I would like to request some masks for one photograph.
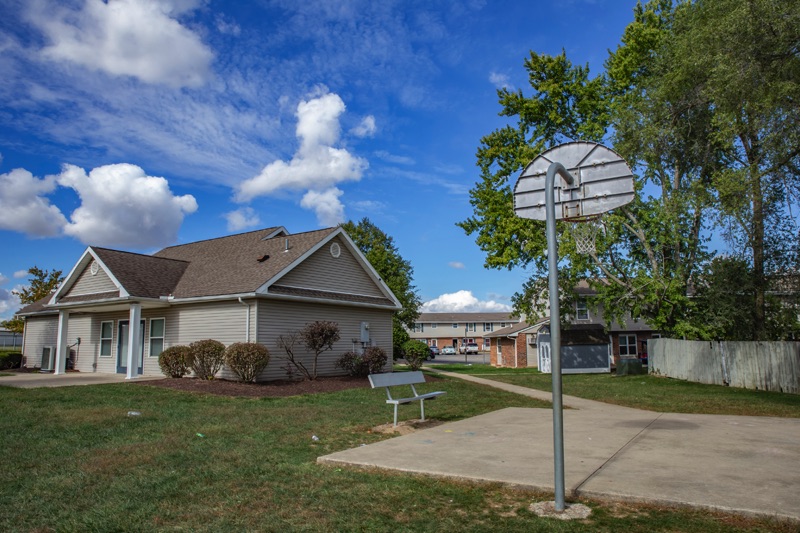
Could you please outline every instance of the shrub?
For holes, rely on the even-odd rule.
[[[21,366],[22,358],[22,353],[6,353],[4,354],[0,354],[0,370],[4,370],[9,369],[18,368]]]
[[[418,340],[410,340],[403,344],[404,357],[411,370],[419,370],[422,366],[430,354],[430,350],[426,343]]]
[[[168,348],[161,352],[158,359],[159,366],[165,375],[172,378],[180,378],[189,373],[190,359],[190,347],[182,345],[176,345]]]
[[[336,366],[347,371],[350,376],[359,377],[365,377],[371,374],[379,373],[383,369],[388,359],[385,351],[378,347],[367,347],[362,355],[351,351],[344,353],[336,363]]]
[[[256,378],[263,370],[267,365],[270,359],[270,355],[268,350],[264,345],[256,343],[234,343],[225,349],[224,359],[225,363],[238,377],[240,381],[247,382],[254,382]]]
[[[298,331],[293,331],[280,335],[276,341],[277,347],[286,353],[287,370],[291,375],[295,370],[301,373],[307,380],[316,380],[318,373],[318,360],[321,353],[333,349],[333,345],[340,339],[340,330],[336,322],[324,321],[316,321],[312,323],[307,323],[303,329]],[[313,354],[312,366],[310,370],[301,360],[302,354],[295,354],[296,344],[301,344]]]
[[[209,380],[213,380],[215,376],[222,366],[224,361],[225,346],[221,342],[209,339],[194,342],[190,344],[190,355],[189,353],[190,366],[197,378]]]

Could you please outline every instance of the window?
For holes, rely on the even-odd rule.
[[[113,326],[113,321],[108,321],[106,322],[101,322],[100,327],[100,357],[110,357],[112,348]]]
[[[619,337],[619,352],[620,356],[637,356],[636,335],[634,334],[627,335],[625,334],[621,334]]]
[[[432,323],[430,326],[431,329],[437,329],[438,324],[436,323]]]
[[[437,339],[432,339],[430,342],[430,346],[435,347],[437,347]]]
[[[417,333],[421,333],[424,332],[424,325],[421,323],[415,323],[414,325],[413,332]]]
[[[507,327],[506,326],[506,323],[505,322],[501,322],[501,323],[500,327],[503,328]]]
[[[163,351],[164,347],[165,319],[164,318],[150,319],[150,335],[149,356],[153,357],[158,355]]]
[[[457,329],[458,328],[458,324],[457,323],[453,323],[452,326],[453,329]]]
[[[467,324],[467,326],[468,331],[476,332],[476,323],[471,323]]]
[[[589,314],[586,300],[584,298],[580,298],[576,303],[576,319],[581,320],[589,320]]]
[[[486,332],[492,332],[493,330],[493,324],[491,323],[484,323],[483,326],[483,331]]]
[[[490,348],[491,341],[490,338],[484,338],[484,350],[488,351]]]

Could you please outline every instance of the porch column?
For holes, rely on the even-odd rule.
[[[69,311],[60,309],[59,314],[57,336],[57,341],[56,358],[54,368],[54,374],[65,374],[68,345],[68,331]]]
[[[138,358],[141,348],[140,344],[141,326],[140,322],[141,318],[141,304],[137,303],[132,303],[130,307],[129,320],[129,335],[127,361],[127,372],[126,379],[133,379],[137,377],[138,363]]]

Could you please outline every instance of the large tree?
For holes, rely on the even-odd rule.
[[[365,217],[357,223],[349,221],[341,225],[401,303],[402,308],[393,314],[393,345],[399,354],[398,348],[409,338],[406,328],[411,328],[418,317],[421,301],[413,282],[413,268],[410,262],[403,259],[392,238],[385,233]]]
[[[714,141],[725,148],[723,164],[710,175],[719,201],[720,220],[733,249],[751,265],[753,303],[752,340],[768,339],[769,310],[768,295],[770,285],[797,270],[800,241],[797,214],[800,207],[800,33],[800,0],[699,0],[678,11],[672,37],[662,54],[670,67],[669,77],[665,77],[664,85],[680,88],[694,95],[709,108]]]
[[[34,266],[27,271],[30,275],[28,286],[22,288],[18,291],[12,289],[12,294],[16,295],[19,299],[21,303],[25,305],[33,303],[52,294],[63,280],[62,274],[62,270],[42,270]],[[24,320],[20,317],[15,317],[0,324],[3,327],[11,331],[22,334],[24,327]]]

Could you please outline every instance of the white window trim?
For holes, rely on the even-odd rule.
[[[430,326],[431,329],[437,329],[438,324],[436,323],[431,323]]]
[[[575,302],[576,310],[576,320],[589,320],[589,314],[588,305],[585,299],[581,298]],[[585,316],[581,316],[582,313],[585,313]]]
[[[167,348],[165,340],[166,336],[166,321],[165,317],[155,317],[149,319],[148,340],[148,357],[154,357],[152,350],[152,342],[153,338],[162,340],[162,352]],[[155,320],[162,320],[164,324],[163,329],[163,333],[161,337],[152,337],[152,322]]]
[[[453,329],[458,329],[458,327],[459,327],[457,323],[453,323],[452,326]]]
[[[638,338],[636,334],[619,334],[619,350],[620,356],[638,356]],[[625,344],[627,353],[622,355],[622,338],[624,337],[627,339]],[[635,353],[631,354],[630,351],[630,346],[633,346]],[[633,345],[628,342],[631,337],[633,337]]]
[[[99,357],[110,358],[113,356],[114,340],[114,321],[113,320],[109,321],[100,321],[100,336],[98,348],[99,353]],[[111,323],[111,337],[102,337],[103,331],[103,324]],[[104,340],[108,340],[110,344],[109,345],[110,347],[109,352],[106,356],[102,354],[102,345]]]

